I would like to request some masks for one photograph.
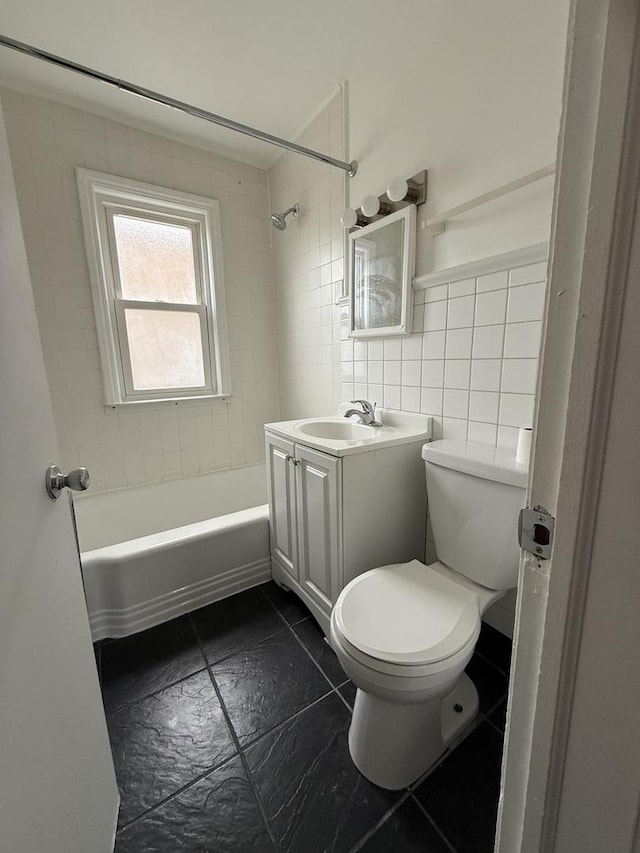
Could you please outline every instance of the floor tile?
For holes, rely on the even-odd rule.
[[[254,794],[239,758],[235,758],[185,791],[125,829],[117,836],[115,853],[214,853],[276,853],[265,826]]]
[[[356,769],[349,754],[347,739],[350,717],[348,710],[338,697],[333,693],[320,702],[285,723],[252,745],[246,752],[246,758],[277,840],[285,853],[345,853],[380,820],[399,798],[400,794],[383,790],[369,783]]]
[[[206,666],[188,617],[184,616],[143,632],[118,640],[103,644],[100,650],[103,697],[106,711],[115,711],[195,672]]]
[[[296,624],[292,629],[303,643],[313,658],[334,686],[342,684],[347,677],[342,668],[335,653],[326,641],[324,635],[317,623],[312,617]]]
[[[109,733],[121,800],[119,825],[123,826],[203,773],[231,757],[236,749],[208,672],[204,671],[196,674],[108,717]]]
[[[351,681],[347,681],[347,682],[339,687],[339,692],[344,698],[347,702],[351,709],[353,709],[353,707],[357,690],[356,686]]]
[[[493,713],[487,718],[504,733],[506,723],[507,705],[507,699],[500,703]]]
[[[512,640],[486,623],[483,623],[479,639],[476,645],[476,651],[493,664],[505,674],[509,675],[512,651]]]
[[[303,619],[311,617],[308,609],[294,592],[284,589],[274,582],[270,581],[262,585],[260,588],[272,604],[285,619],[290,624],[294,624]]]
[[[285,629],[283,622],[258,588],[252,588],[228,598],[210,605],[191,614],[197,634],[202,644],[205,655],[209,663],[214,663],[275,633]]]
[[[212,671],[232,723],[241,745],[245,745],[287,718],[316,700],[330,690],[331,686],[313,663],[288,629],[214,665]]]
[[[469,663],[465,671],[478,690],[480,709],[481,713],[485,713],[491,710],[500,700],[506,696],[508,689],[508,678],[491,664],[476,654]]]
[[[484,722],[474,730],[416,790],[415,796],[425,808],[437,826],[459,853],[492,853],[500,783],[502,739],[498,732],[489,724]]]
[[[400,853],[451,853],[451,849],[443,840],[430,821],[412,798],[408,798],[402,804],[363,845],[357,848],[358,853],[389,853],[394,850]]]

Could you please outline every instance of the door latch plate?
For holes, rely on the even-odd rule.
[[[525,507],[520,512],[518,526],[518,539],[521,548],[542,559],[549,559],[551,554],[555,524],[555,518],[540,507],[534,508]]]

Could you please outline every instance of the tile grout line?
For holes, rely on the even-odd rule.
[[[231,719],[216,681],[210,667],[207,662],[207,669],[210,679],[219,702],[220,706],[245,773],[255,798],[266,830],[273,845],[274,850],[278,853],[283,849],[277,840],[269,819],[261,796],[258,790],[242,748],[232,723]],[[203,647],[190,614],[189,617],[201,652],[206,659]]]
[[[149,815],[177,797],[189,789],[212,773],[222,768],[238,756],[237,750],[230,756],[226,758],[218,764],[213,765],[203,772],[199,774],[187,783],[157,802],[122,826],[118,828],[116,835],[120,834]]]
[[[403,793],[398,799],[396,803],[387,810],[379,820],[375,823],[371,829],[364,833],[358,841],[350,848],[348,853],[357,853],[367,841],[371,839],[382,826],[412,794],[408,789],[403,789]]]
[[[409,795],[414,803],[425,816],[433,827],[434,829],[452,853],[457,853],[456,848],[451,843],[424,806],[423,806],[415,795],[414,791],[411,791]]]

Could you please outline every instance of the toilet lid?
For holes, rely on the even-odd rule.
[[[344,588],[336,603],[334,616],[339,629],[349,643],[372,657],[393,663],[418,665],[437,662],[453,655],[474,638],[480,616],[477,596],[473,591],[414,559],[407,563],[376,568],[357,577]]]

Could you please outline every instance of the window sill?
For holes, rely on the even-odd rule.
[[[115,403],[105,403],[105,412],[108,414],[114,413],[119,410],[124,410],[139,407],[147,408],[168,407],[182,407],[195,405],[208,404],[216,401],[225,403],[229,401],[232,395],[230,394],[212,394],[187,397],[134,400]]]

